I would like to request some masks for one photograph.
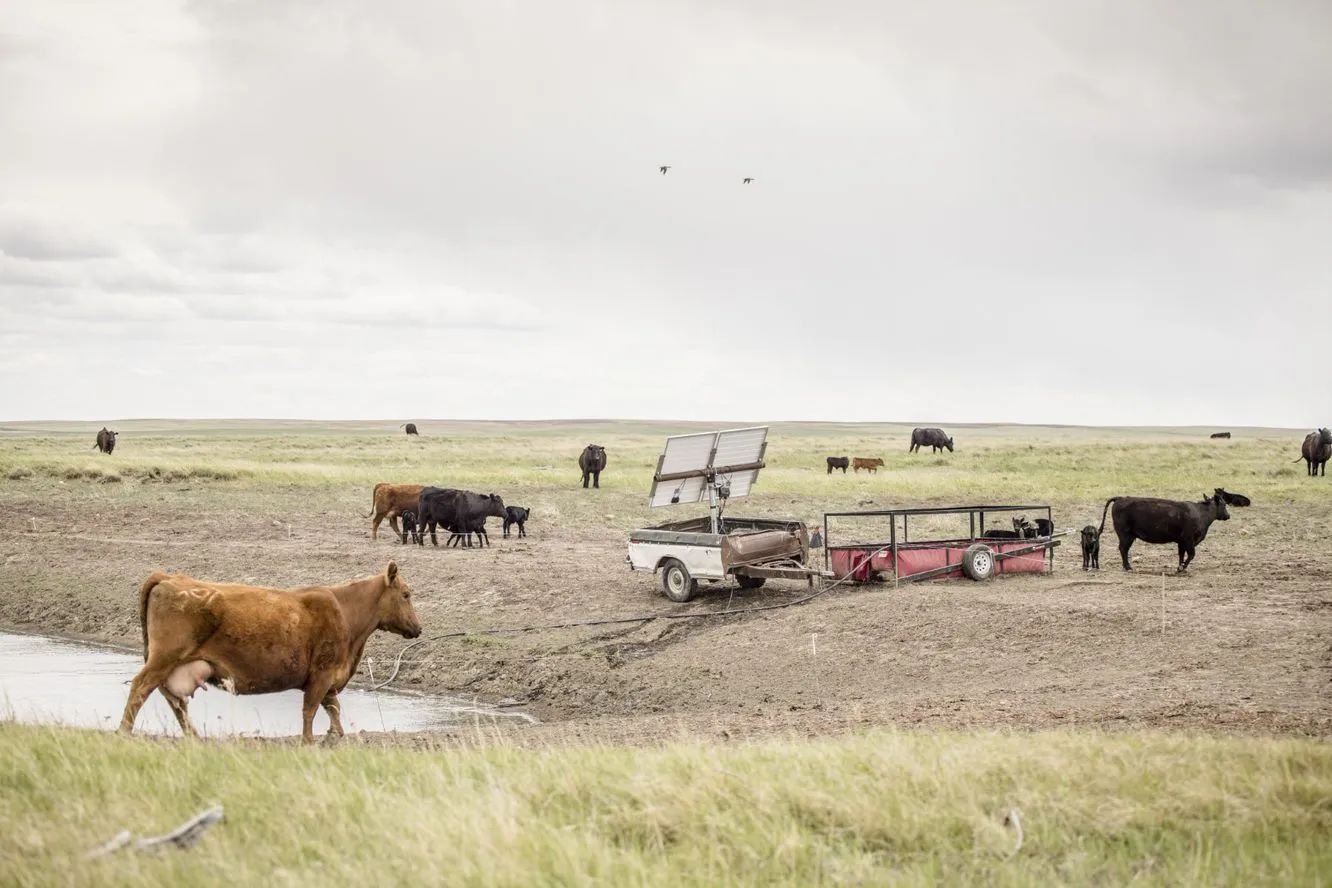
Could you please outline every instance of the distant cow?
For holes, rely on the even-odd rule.
[[[130,733],[142,704],[153,691],[161,690],[186,736],[197,736],[186,709],[193,693],[205,684],[226,688],[237,694],[261,694],[300,688],[304,692],[302,739],[307,744],[314,742],[312,726],[316,709],[322,705],[330,717],[330,736],[343,735],[338,696],[357,670],[368,637],[378,629],[393,632],[407,638],[418,638],[422,628],[396,563],[390,562],[383,573],[337,585],[282,589],[203,581],[179,574],[153,573],[139,588],[139,609],[145,664],[132,681],[119,730]]]
[[[921,446],[931,446],[933,454],[945,448],[952,453],[954,449],[954,443],[953,438],[946,435],[942,429],[936,428],[914,428],[912,434],[909,452],[917,452]]]
[[[506,515],[502,498],[495,494],[480,494],[468,491],[430,487],[421,490],[416,511],[423,545],[424,535],[429,532],[433,545],[438,546],[436,531],[441,525],[453,535],[445,543],[454,542],[457,536],[470,545],[470,534],[478,532],[478,520],[481,526],[479,531],[484,533],[484,520],[487,515],[502,518]]]
[[[1221,496],[1226,501],[1227,505],[1239,507],[1247,507],[1251,505],[1251,501],[1248,497],[1241,494],[1228,492],[1221,488],[1216,488],[1215,493]]]
[[[1211,439],[1230,439],[1232,434],[1228,431],[1224,432],[1220,432],[1212,433],[1210,436]]]
[[[1213,521],[1228,520],[1230,516],[1225,499],[1217,493],[1197,503],[1180,502],[1154,498],[1114,497],[1107,500],[1098,534],[1104,531],[1106,514],[1113,504],[1113,525],[1119,539],[1119,548],[1124,570],[1131,570],[1128,553],[1136,538],[1154,544],[1174,543],[1178,546],[1179,560],[1178,572],[1184,572],[1194,558],[1197,545],[1204,540]]]
[[[420,514],[417,509],[418,499],[424,486],[417,484],[399,484],[381,483],[374,486],[373,494],[372,513],[368,517],[372,517],[372,539],[377,539],[378,528],[383,520],[387,517],[394,532],[400,539],[406,541],[405,532],[398,527],[398,516],[405,511],[414,511],[419,524]]]
[[[530,518],[530,510],[524,507],[509,506],[505,507],[505,516],[503,520],[503,538],[509,538],[511,526],[517,525],[518,529],[517,536],[521,538],[526,537],[525,528],[525,522]]]
[[[115,447],[118,433],[104,427],[96,434],[96,441],[94,448],[107,455],[112,454]]]
[[[1081,530],[1081,546],[1084,572],[1090,569],[1099,569],[1099,550],[1100,532],[1096,526],[1088,525]]]
[[[419,435],[417,427],[414,423],[409,422],[402,426],[405,430],[405,435]]]
[[[853,470],[858,473],[862,468],[871,473],[877,473],[877,468],[885,465],[884,461],[880,458],[864,458],[857,457],[852,460]]]
[[[1309,476],[1315,476],[1321,474],[1325,476],[1326,464],[1332,457],[1332,432],[1327,428],[1322,428],[1307,435],[1303,442],[1300,459],[1306,460],[1307,466],[1307,472]]]
[[[580,455],[578,462],[582,475],[582,487],[586,489],[591,479],[594,488],[599,488],[599,475],[607,466],[607,455],[604,447],[596,444],[589,444]]]
[[[830,456],[826,458],[827,470],[827,474],[831,474],[836,469],[840,469],[844,475],[850,464],[849,458],[845,456],[835,457]]]

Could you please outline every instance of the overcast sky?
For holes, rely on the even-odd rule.
[[[1332,2],[804,2],[800,0],[477,2],[232,2],[11,0],[0,6],[0,419],[160,417],[793,419],[1316,426],[1332,423]]]

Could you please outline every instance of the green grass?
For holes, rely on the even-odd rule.
[[[683,740],[661,748],[585,747],[527,750],[501,746],[424,750],[348,745],[330,750],[236,743],[176,743],[0,723],[0,881],[12,884],[497,884],[1045,884],[1321,884],[1332,869],[1332,746],[1310,740],[1147,734],[1047,733],[872,733],[853,737],[719,746]],[[214,801],[225,805],[227,819],[193,849],[154,857],[127,852],[92,862],[83,855],[124,827],[140,835],[165,831]],[[1011,806],[1020,810],[1027,838],[1020,852],[1001,818]]]
[[[1318,495],[1295,460],[1300,438],[1273,430],[1215,442],[1196,431],[992,427],[955,430],[959,448],[954,454],[907,454],[908,429],[896,426],[774,426],[757,494],[827,496],[830,491],[897,501],[984,500],[1095,501],[1117,493],[1154,494],[1193,498],[1220,485],[1267,499],[1302,499]],[[570,488],[578,482],[577,454],[592,439],[607,446],[611,462],[601,481],[604,489],[645,498],[665,432],[692,429],[686,426],[623,424],[500,425],[486,422],[410,438],[395,431],[315,426],[296,432],[276,424],[268,429],[205,429],[186,427],[165,434],[161,429],[122,433],[117,452],[108,458],[94,451],[86,434],[25,431],[0,437],[0,483],[51,479],[73,482],[230,482],[244,485],[367,486],[386,480],[435,482],[484,490]],[[873,476],[826,477],[823,458],[840,454],[883,457],[887,465]]]

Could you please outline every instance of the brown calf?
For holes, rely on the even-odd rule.
[[[424,485],[412,484],[400,484],[378,483],[373,490],[372,527],[372,539],[377,539],[378,528],[386,516],[393,530],[400,540],[406,541],[404,531],[399,528],[398,517],[404,511],[416,512],[418,500]]]
[[[858,472],[863,468],[871,473],[875,473],[878,467],[884,466],[884,461],[880,458],[861,458],[857,457],[852,460],[853,471]]]
[[[146,663],[133,680],[119,730],[130,734],[141,705],[154,690],[161,690],[187,737],[197,736],[187,712],[189,698],[203,684],[224,687],[236,694],[258,694],[294,689],[304,690],[302,740],[313,744],[312,724],[315,711],[321,703],[330,716],[330,737],[343,735],[338,694],[357,670],[368,637],[376,630],[390,631],[411,639],[420,635],[421,626],[410,599],[410,590],[392,561],[383,573],[340,585],[280,589],[202,581],[180,574],[153,573],[140,587],[140,615]]]

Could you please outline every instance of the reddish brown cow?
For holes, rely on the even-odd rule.
[[[392,528],[399,539],[405,542],[405,536],[398,524],[398,516],[405,511],[416,511],[419,497],[424,485],[414,484],[400,484],[380,483],[375,486],[373,493],[372,524],[372,539],[377,539],[378,528],[386,516]]]
[[[202,581],[180,574],[153,573],[140,587],[140,611],[146,663],[133,680],[120,727],[121,732],[130,733],[139,710],[153,690],[161,690],[188,738],[196,735],[186,710],[191,695],[206,683],[239,694],[255,694],[297,689],[304,691],[302,736],[305,743],[313,743],[312,723],[316,709],[321,703],[331,718],[329,736],[343,735],[338,694],[357,670],[367,639],[376,630],[386,630],[411,639],[420,636],[421,626],[396,563],[390,561],[384,573],[338,585],[280,589]]]
[[[863,458],[857,457],[852,460],[853,470],[858,473],[861,469],[865,469],[872,473],[876,473],[878,467],[884,466],[884,461],[880,458]]]

